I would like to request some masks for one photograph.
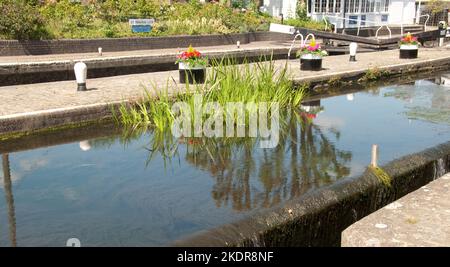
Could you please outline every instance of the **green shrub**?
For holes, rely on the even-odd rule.
[[[324,22],[322,21],[316,21],[308,19],[304,20],[300,19],[286,19],[284,22],[284,24],[301,28],[306,28],[315,30],[319,30],[324,31],[326,26]]]
[[[300,20],[304,21],[310,19],[307,16],[307,7],[305,1],[306,0],[301,0],[303,1],[298,1],[297,7],[296,10],[296,15],[298,20]]]
[[[155,23],[154,28],[155,32],[171,35],[177,35],[186,34],[190,35],[201,34],[212,34],[216,33],[223,34],[227,34],[232,32],[222,21],[221,19],[208,19],[204,17],[189,19],[179,20],[181,19],[163,21],[159,23]]]
[[[11,39],[37,39],[41,37],[48,37],[48,33],[45,27],[45,24],[43,19],[37,10],[27,0],[0,0],[0,9],[2,13],[0,17],[0,37]]]

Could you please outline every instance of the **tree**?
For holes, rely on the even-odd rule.
[[[21,40],[24,39],[35,39],[47,35],[45,28],[43,19],[40,14],[37,8],[33,6],[34,2],[25,0],[0,0],[0,9],[2,12],[2,16],[0,16],[0,35],[1,35],[7,38],[12,38]]]

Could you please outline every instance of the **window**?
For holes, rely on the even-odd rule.
[[[355,0],[349,0],[348,7],[347,5],[347,10],[345,10],[349,13],[354,13],[354,8]]]
[[[388,12],[389,10],[389,8],[390,0],[384,0],[384,9],[383,7],[384,11],[384,12]]]
[[[375,2],[375,0],[369,0],[369,10],[366,12],[374,12]]]
[[[388,20],[388,16],[389,15],[385,14],[381,16],[381,21],[383,22],[387,22]]]
[[[347,9],[346,12],[351,13],[359,13],[360,11],[360,1],[362,0],[349,0],[348,3]]]
[[[361,26],[365,26],[366,24],[365,19],[366,21],[366,15],[361,15],[361,20],[360,24]]]
[[[349,25],[356,25],[358,22],[358,16],[349,16]]]
[[[320,7],[321,7],[320,3],[321,4],[320,0],[316,0],[314,6],[314,12],[319,13],[321,12]]]
[[[340,13],[341,9],[341,0],[335,0],[335,13]]]
[[[375,4],[375,12],[380,12],[381,10],[381,3],[378,1],[376,1]]]
[[[321,2],[321,11],[322,13],[326,13],[327,11],[327,4],[328,0],[320,0]]]

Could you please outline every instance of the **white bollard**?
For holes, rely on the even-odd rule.
[[[87,89],[86,85],[87,73],[87,67],[85,63],[83,62],[79,62],[75,64],[74,69],[75,74],[77,83],[77,91],[86,91]]]
[[[357,45],[358,47],[357,43],[353,42],[351,44],[350,42],[349,48],[350,52],[349,50],[350,56],[349,61],[352,62],[356,62],[356,59]]]

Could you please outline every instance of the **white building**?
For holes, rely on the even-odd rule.
[[[374,26],[386,24],[394,25],[407,24],[413,24],[416,15],[415,0],[305,0],[307,6],[308,16],[315,20],[321,20],[325,17],[338,28],[347,27],[357,27],[359,23],[363,26]],[[290,17],[295,17],[295,12],[297,4],[297,0],[263,0],[264,4],[263,8],[273,16],[279,16],[281,12],[285,18]]]

